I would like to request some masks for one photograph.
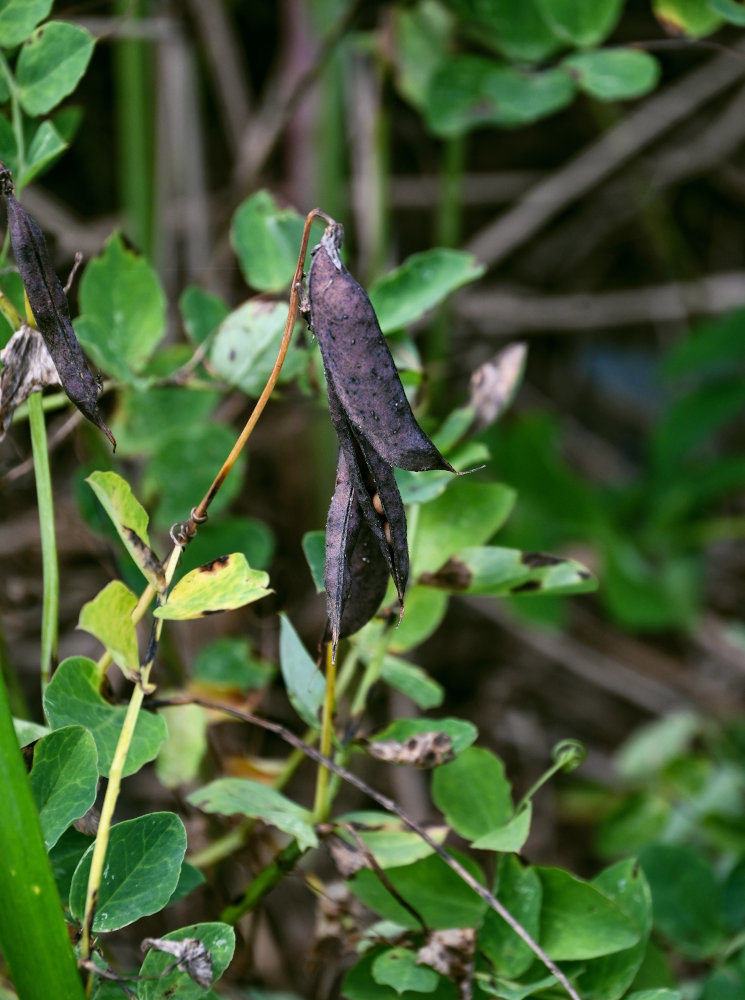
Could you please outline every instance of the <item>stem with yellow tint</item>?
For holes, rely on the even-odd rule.
[[[331,754],[333,731],[333,718],[335,707],[335,692],[336,670],[335,660],[332,643],[327,642],[325,646],[326,684],[322,716],[320,751],[324,757],[329,758]],[[321,822],[327,818],[330,805],[328,794],[329,770],[324,766],[319,764],[314,804],[314,822]]]

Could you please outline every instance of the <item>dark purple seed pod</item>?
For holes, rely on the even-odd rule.
[[[349,476],[365,521],[377,542],[395,583],[399,600],[402,605],[408,576],[409,564],[406,529],[405,512],[392,467],[379,458],[370,445],[354,436],[353,431],[342,410],[331,383],[327,382],[330,415],[345,457]],[[383,509],[383,516],[376,509],[372,500],[376,494]],[[385,527],[389,509],[391,519],[388,523],[389,531],[387,536]]]
[[[390,568],[382,554],[378,542],[362,513],[344,452],[340,450],[337,468],[336,486],[329,509],[326,528],[326,554],[324,579],[327,596],[327,620],[326,639],[331,638],[334,658],[339,639],[356,632],[370,620],[378,609],[386,591]]]
[[[72,326],[66,295],[51,264],[44,236],[37,224],[15,198],[10,171],[0,163],[0,194],[4,198],[7,210],[9,235],[15,259],[36,324],[57,370],[64,391],[85,417],[101,429],[116,448],[116,442],[98,407],[99,386],[87,363]]]
[[[367,294],[340,261],[339,252],[343,237],[343,228],[334,222],[327,227],[319,245],[315,249],[308,276],[308,291],[311,327],[318,341],[325,365],[327,380],[332,383],[343,410],[357,437],[366,439],[382,459],[390,465],[412,471],[440,469],[454,471],[416,421],[404,391],[389,348]]]

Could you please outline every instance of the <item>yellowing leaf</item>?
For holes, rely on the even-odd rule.
[[[165,579],[162,565],[150,548],[147,530],[149,518],[146,511],[135,497],[129,485],[123,478],[112,472],[93,472],[86,480],[98,498],[112,522],[129,553],[146,578],[159,592],[164,589]]]
[[[182,620],[198,618],[206,615],[238,608],[268,595],[271,591],[267,586],[269,579],[266,572],[251,569],[243,553],[234,553],[214,560],[186,574],[174,587],[169,596],[167,603],[155,609],[155,616],[163,619]]]
[[[135,679],[139,666],[139,656],[135,628],[131,617],[137,602],[136,596],[120,581],[112,581],[92,600],[86,603],[81,610],[77,627],[86,631],[99,640],[110,653],[114,661],[130,679]]]

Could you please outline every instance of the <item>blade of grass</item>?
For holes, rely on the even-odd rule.
[[[69,1000],[84,1000],[84,991],[78,972],[59,897],[44,844],[37,814],[22,757],[18,747],[3,678],[0,673],[0,772],[3,776],[3,807],[0,813],[0,900],[0,948],[7,963],[19,1000],[47,1000],[53,996]]]

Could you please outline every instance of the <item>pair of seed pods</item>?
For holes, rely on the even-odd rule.
[[[385,593],[389,575],[393,578],[402,612],[409,565],[405,509],[394,475],[394,467],[412,471],[441,470],[454,471],[416,421],[369,297],[341,262],[339,254],[344,232],[338,223],[330,223],[315,250],[307,279],[310,325],[320,347],[324,365],[331,417],[340,445],[335,488],[326,524],[325,583],[327,598],[327,635],[335,653],[339,639],[357,631],[376,614]]]
[[[0,162],[0,193],[6,205],[10,239],[15,259],[36,324],[54,364],[64,391],[85,417],[101,429],[116,448],[116,442],[98,407],[99,384],[88,365],[73,329],[66,295],[51,264],[44,237],[38,225],[15,198],[11,172]]]

